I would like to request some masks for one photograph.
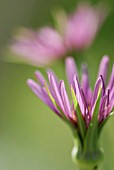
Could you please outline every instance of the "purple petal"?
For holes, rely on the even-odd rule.
[[[59,86],[59,81],[56,75],[53,70],[49,69],[47,69],[47,73],[48,75],[52,74],[56,82],[57,86]]]
[[[111,112],[114,107],[114,84],[113,87],[111,91],[110,92],[109,100],[110,106],[110,111],[108,112]]]
[[[41,99],[45,104],[46,102],[46,100],[44,94],[42,93],[42,89],[36,82],[31,79],[28,79],[27,82],[28,85],[31,89],[36,95],[37,97]]]
[[[42,88],[34,81],[30,79],[28,79],[27,82],[28,85],[31,89],[36,95],[36,97],[37,95],[39,99],[40,97],[40,101],[41,100],[51,108],[57,115],[61,117],[61,116],[58,110],[53,104],[48,96],[46,91],[44,87]]]
[[[78,75],[78,74],[75,62],[73,58],[72,57],[68,57],[65,62],[66,62],[66,73],[69,83],[69,84],[73,84],[73,79],[75,74]]]
[[[42,72],[36,71],[35,73],[36,77],[41,85],[44,86],[45,81],[46,83],[45,79],[41,73]]]
[[[64,81],[61,81],[60,86],[61,96],[64,106],[66,115],[71,118],[72,118],[71,109],[70,104],[67,93],[65,87]]]
[[[87,66],[86,65],[82,65],[82,88],[85,96],[87,96],[88,90],[90,88],[89,84],[89,80]]]
[[[84,116],[87,127],[88,127],[89,124],[91,119],[91,115],[89,113],[88,106],[87,99],[84,94],[83,90],[81,89],[84,102],[84,103],[86,107],[85,108],[85,112],[84,110],[85,114]]]
[[[50,87],[49,88],[52,95],[53,96],[54,96],[54,92],[52,88],[51,87],[51,80],[50,75],[54,75],[52,76],[54,77],[57,88],[59,89],[59,82],[57,77],[55,73],[50,69],[47,70],[48,79],[50,83]]]
[[[92,89],[88,89],[87,96],[87,100],[88,106],[90,106],[93,94]]]
[[[98,74],[98,78],[101,74],[105,83],[106,79],[108,68],[109,60],[108,56],[104,56],[101,61]]]
[[[85,112],[85,106],[86,108],[84,101],[81,89],[80,84],[79,84],[77,76],[75,74],[74,79],[74,84],[76,93],[76,97],[82,113],[84,116]]]
[[[45,87],[43,87],[42,90],[44,94],[46,100],[46,104],[58,115],[61,117],[61,116],[58,110],[54,105],[50,99],[46,91]]]
[[[102,89],[102,97],[104,95],[104,91],[105,91],[104,87],[104,83],[101,75],[97,80],[97,82],[96,82],[93,95],[90,108],[90,115],[92,116],[95,106],[97,99],[100,86]]]
[[[101,122],[104,117],[104,115],[106,107],[107,100],[108,96],[106,94],[102,99],[100,106],[99,118],[99,122]]]
[[[51,92],[53,92],[53,94],[52,94],[56,102],[63,112],[65,113],[64,105],[63,104],[60,93],[58,86],[56,82],[55,78],[52,73],[47,74],[49,75],[49,79]]]
[[[114,84],[114,64],[113,66],[111,76],[110,80],[108,84],[107,89],[111,89],[110,90],[113,88]]]

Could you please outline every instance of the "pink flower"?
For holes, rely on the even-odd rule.
[[[69,17],[67,24],[66,31],[65,40],[67,47],[71,49],[74,48],[75,48],[77,52],[77,50],[82,50],[89,47],[92,43],[95,37],[103,22],[105,18],[107,13],[103,9],[98,6],[99,7],[94,7],[88,4],[79,4],[76,11],[75,10],[74,14]]]
[[[61,57],[65,52],[65,48],[64,43],[62,38],[57,31],[50,27],[45,27],[36,32],[33,31],[28,29],[22,29],[19,36],[15,37],[15,38],[11,46],[11,50],[15,53],[19,55],[22,60],[32,65],[38,66],[42,66],[46,65],[50,63],[57,58]]]
[[[38,98],[39,98],[55,112],[61,118],[67,123],[69,122],[75,129],[79,128],[78,131],[82,137],[83,139],[83,134],[81,134],[80,127],[80,119],[85,122],[84,123],[86,128],[85,131],[87,131],[91,122],[95,119],[96,119],[97,125],[99,132],[99,134],[105,122],[108,118],[113,112],[112,112],[114,108],[114,66],[113,64],[112,72],[110,77],[109,82],[106,87],[107,69],[108,71],[109,58],[106,56],[104,56],[101,61],[98,73],[98,75],[93,92],[91,88],[89,82],[88,70],[86,65],[83,65],[82,72],[82,79],[81,84],[79,80],[77,68],[75,62],[73,58],[69,57],[66,60],[66,72],[70,88],[71,88],[72,99],[70,100],[67,93],[65,85],[64,80],[58,80],[55,73],[52,71],[48,71],[47,73],[49,82],[46,82],[46,81],[42,74],[38,71],[36,71],[35,75],[38,81],[38,82],[35,81],[31,79],[28,79],[27,83],[28,85]],[[97,110],[96,109],[96,105],[98,105]],[[84,118],[80,118],[80,117],[80,116]]]
[[[76,49],[76,53],[78,50],[82,50],[90,46],[94,39],[98,31],[106,16],[106,12],[102,9],[103,8],[90,6],[89,4],[79,4],[76,11],[74,13],[68,17],[64,18],[61,14],[60,12],[58,16],[57,17],[57,22],[59,27],[59,31],[58,32],[54,29],[50,27],[45,27],[36,32],[28,29],[23,29],[21,30],[19,35],[15,37],[11,45],[11,49],[14,53],[20,55],[19,59],[29,64],[37,66],[42,66],[47,65],[51,63],[55,60],[64,56],[68,53],[72,52],[72,50]]]

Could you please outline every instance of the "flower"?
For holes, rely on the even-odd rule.
[[[65,41],[69,49],[75,48],[77,50],[75,51],[82,50],[89,47],[92,43],[95,37],[103,22],[106,17],[107,13],[105,9],[105,12],[104,9],[99,6],[94,7],[89,4],[85,3],[87,4],[79,4],[75,12],[70,16],[69,17],[67,22],[66,31]]]
[[[75,157],[75,159],[80,159],[83,163],[86,159],[86,163],[93,161],[92,162],[94,163],[90,166],[96,166],[102,157],[101,150],[99,150],[99,137],[102,129],[104,125],[112,113],[111,113],[114,108],[114,64],[113,66],[111,76],[108,84],[106,87],[106,77],[108,68],[109,58],[105,55],[102,60],[99,69],[98,76],[93,93],[90,86],[89,81],[87,66],[85,65],[82,66],[82,80],[80,84],[79,81],[78,74],[74,59],[69,56],[66,60],[66,72],[71,90],[72,98],[71,102],[70,102],[65,86],[64,80],[59,81],[54,72],[49,69],[47,73],[48,75],[49,85],[46,81],[40,72],[36,71],[35,75],[39,83],[38,83],[33,80],[29,79],[27,82],[28,85],[37,96],[39,98],[45,103],[64,121],[70,126],[72,130],[74,135],[78,140],[78,152],[77,156],[73,154]],[[84,165],[85,167],[85,162]]]
[[[70,57],[69,56],[66,60],[66,72],[71,90],[73,101],[70,103],[67,92],[65,86],[64,80],[62,80],[58,81],[58,79],[55,74],[52,70],[48,70],[47,75],[48,73],[49,86],[42,74],[38,71],[37,70],[35,74],[37,79],[39,83],[35,82],[34,80],[28,79],[27,83],[34,93],[45,103],[56,113],[64,120],[68,120],[72,124],[76,126],[77,128],[78,123],[77,112],[75,106],[75,102],[74,100],[76,100],[78,104],[86,127],[88,128],[89,125],[92,119],[96,103],[98,99],[99,95],[99,91],[103,91],[100,100],[100,104],[98,116],[98,121],[100,125],[107,117],[108,117],[112,110],[114,106],[114,64],[113,67],[111,77],[109,82],[106,88],[105,87],[106,78],[108,66],[109,58],[105,55],[102,60],[99,68],[98,77],[94,88],[94,92],[92,92],[92,90],[89,84],[89,82],[87,66],[85,65],[82,66],[82,81],[83,82],[79,83],[77,70],[74,59]]]
[[[63,55],[64,55],[65,50],[64,43],[62,38],[57,31],[50,27],[45,27],[36,32],[33,31],[25,28],[21,29],[19,35],[15,37],[15,38],[11,44],[11,49],[12,51],[20,56],[20,59],[32,65],[37,66],[42,66],[47,65],[57,58],[58,58]]]
[[[69,16],[68,17],[63,14],[60,11],[56,16],[56,27],[58,24],[58,30],[54,30],[56,29],[50,27],[46,27],[42,28],[36,32],[29,29],[24,29],[20,30],[19,36],[18,34],[11,43],[10,47],[11,51],[19,56],[21,56],[17,58],[29,64],[37,66],[43,66],[48,65],[54,61],[55,60],[64,56],[69,53],[70,53],[74,50],[78,51],[86,48],[90,46],[94,39],[106,16],[107,12],[102,8],[98,7],[94,7],[88,4],[79,4],[75,12]]]

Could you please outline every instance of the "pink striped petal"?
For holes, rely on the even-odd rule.
[[[64,106],[66,115],[71,118],[72,118],[71,109],[70,104],[67,93],[65,87],[64,81],[61,81],[60,86],[61,96]]]
[[[75,74],[78,75],[77,69],[74,59],[72,57],[68,57],[65,62],[66,62],[66,73],[69,83],[69,84],[73,84],[73,79]]]
[[[52,95],[53,95],[58,105],[65,114],[65,112],[64,105],[63,104],[60,93],[59,89],[56,82],[55,78],[51,72],[49,75],[50,79],[49,77],[50,84],[50,88],[53,93]]]
[[[74,79],[74,84],[76,93],[76,97],[80,107],[82,114],[85,115],[85,106],[86,108],[83,97],[81,90],[80,84],[79,84],[77,76],[75,74]]]
[[[101,61],[98,74],[98,78],[101,74],[105,83],[106,80],[107,72],[108,71],[109,57],[108,56],[104,56]]]

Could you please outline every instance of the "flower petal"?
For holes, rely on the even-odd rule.
[[[110,93],[109,99],[110,107],[110,111],[108,112],[111,112],[114,107],[114,85]]]
[[[64,81],[61,81],[60,86],[61,96],[64,106],[66,115],[71,118],[72,118],[71,109],[70,104],[67,93],[65,87]]]
[[[44,102],[46,103],[46,100],[44,94],[42,93],[42,89],[41,88],[36,82],[31,79],[28,79],[27,82],[28,85],[31,89],[36,95],[37,96]]]
[[[49,75],[49,79],[51,92],[53,92],[53,94],[52,94],[56,101],[58,105],[65,114],[64,104],[63,106],[63,104],[60,93],[58,86],[56,82],[55,78],[52,73],[47,74]]]
[[[66,73],[69,83],[69,84],[73,84],[73,79],[75,74],[78,75],[78,74],[75,62],[73,58],[72,57],[68,57],[65,62],[66,62]]]
[[[82,83],[82,88],[85,96],[86,96],[87,103],[89,106],[91,101],[92,95],[92,91],[90,87],[89,80],[88,72],[87,65],[82,65],[82,81],[81,85]]]
[[[111,89],[110,90],[113,88],[114,84],[114,64],[113,66],[111,76],[108,84],[107,89]]]
[[[109,57],[108,56],[104,56],[101,61],[98,74],[98,78],[101,74],[105,83],[106,80],[107,72],[108,69],[109,59]]]
[[[84,94],[88,95],[87,94],[87,91],[89,87],[89,79],[88,74],[87,65],[82,65],[82,88],[84,92]]]
[[[75,74],[74,79],[74,85],[76,93],[76,97],[78,101],[78,103],[80,107],[81,111],[84,116],[85,113],[85,106],[86,108],[84,101],[81,89],[80,84],[79,84],[77,76]]]
[[[98,93],[100,88],[102,89],[102,97],[104,94],[104,90],[105,92],[104,85],[104,84],[102,76],[100,76],[97,80],[97,82],[96,82],[93,95],[90,108],[90,114],[92,117],[96,103],[98,97]]]
[[[43,76],[40,71],[36,71],[35,74],[37,79],[42,86],[44,86],[45,81],[46,82],[44,77]]]

